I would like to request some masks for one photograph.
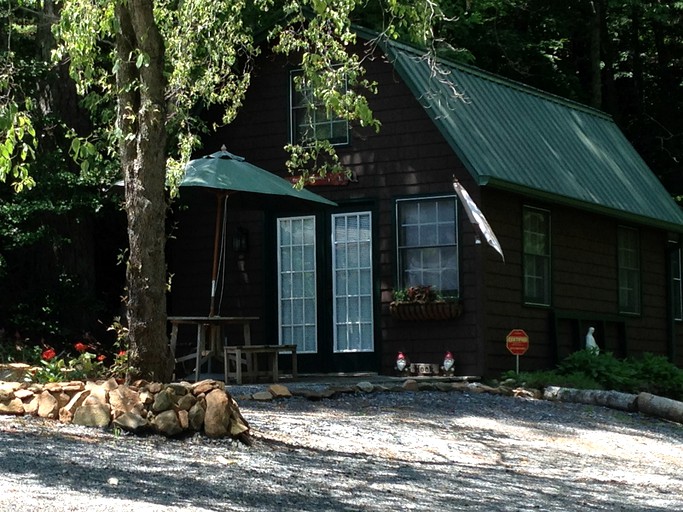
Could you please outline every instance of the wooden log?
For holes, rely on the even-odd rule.
[[[681,402],[667,398],[658,396],[643,392],[638,395],[637,400],[638,410],[643,413],[683,424],[683,402]]]
[[[639,395],[625,393],[616,391],[594,390],[587,390],[549,386],[544,391],[543,399],[602,406],[620,410],[633,412],[638,409],[637,400]]]

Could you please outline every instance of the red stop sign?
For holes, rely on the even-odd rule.
[[[510,353],[517,356],[524,355],[527,351],[529,347],[529,340],[528,336],[524,330],[520,329],[513,329],[506,337],[506,346]]]

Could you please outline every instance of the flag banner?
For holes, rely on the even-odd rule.
[[[504,262],[504,256],[502,248],[496,236],[484,215],[473,200],[469,194],[454,177],[453,186],[461,202],[470,221],[475,227],[479,229],[489,245],[495,249],[501,256]]]

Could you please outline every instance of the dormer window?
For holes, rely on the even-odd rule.
[[[321,103],[314,98],[310,87],[298,87],[295,83],[296,77],[301,77],[301,70],[291,71],[290,78],[290,137],[292,143],[306,146],[315,141],[327,140],[333,145],[349,144],[349,132],[348,121],[327,110]]]

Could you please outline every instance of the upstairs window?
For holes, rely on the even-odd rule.
[[[641,309],[640,272],[640,259],[639,234],[636,229],[620,226],[618,229],[618,253],[617,257],[618,261],[618,305],[620,313],[640,314]]]
[[[429,285],[444,295],[458,295],[459,286],[456,201],[455,196],[442,196],[442,197],[396,200],[398,255],[398,288]]]
[[[551,298],[551,259],[550,226],[550,211],[525,206],[523,210],[523,264],[524,302],[528,304],[549,306]]]
[[[300,70],[290,72],[290,121],[291,143],[306,146],[316,141],[328,140],[332,145],[349,144],[349,130],[348,121],[327,110],[320,101],[316,100],[310,87],[297,87],[296,78],[303,76]]]

